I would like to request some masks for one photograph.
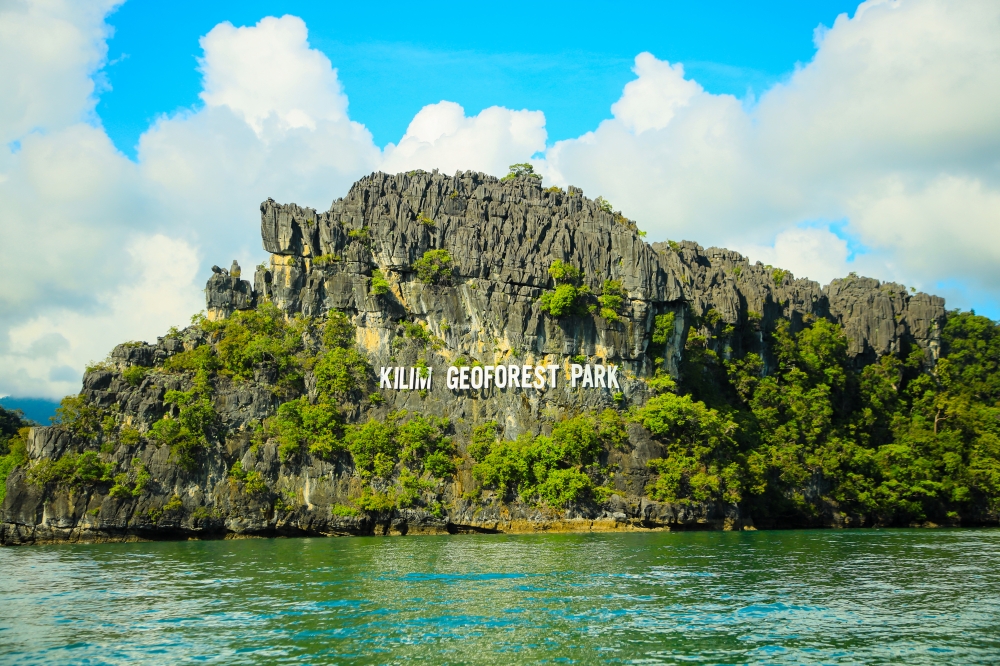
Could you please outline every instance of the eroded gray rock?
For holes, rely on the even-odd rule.
[[[737,253],[688,242],[645,244],[632,221],[600,208],[578,189],[547,190],[531,177],[505,181],[475,172],[413,173],[364,177],[325,212],[269,200],[261,204],[261,234],[271,261],[255,270],[252,286],[234,261],[230,271],[215,266],[205,290],[210,320],[269,301],[287,314],[321,315],[332,308],[347,313],[356,328],[357,344],[374,367],[426,364],[437,369],[430,391],[382,391],[382,404],[365,399],[342,405],[349,422],[384,419],[396,409],[448,418],[462,452],[475,424],[496,419],[505,438],[549,432],[555,420],[582,411],[641,404],[648,398],[643,380],[662,367],[676,376],[687,339],[695,333],[723,357],[759,352],[771,368],[766,333],[785,320],[796,330],[816,316],[842,324],[858,368],[886,354],[922,348],[929,364],[937,358],[945,312],[942,299],[866,278],[846,277],[825,287],[749,260]],[[606,452],[600,464],[615,471],[612,497],[602,505],[570,506],[560,513],[497,498],[488,491],[476,500],[465,496],[475,485],[467,457],[453,479],[433,489],[444,513],[419,507],[353,517],[342,510],[362,488],[349,455],[281,461],[275,439],[259,439],[258,423],[274,414],[283,399],[274,368],[263,362],[248,381],[221,375],[212,378],[218,432],[191,471],[175,464],[169,448],[143,438],[134,446],[121,445],[101,455],[119,473],[141,463],[151,479],[137,496],[110,497],[108,483],[76,488],[37,486],[19,469],[10,477],[0,525],[0,543],[211,536],[225,534],[371,534],[494,531],[738,528],[752,526],[735,505],[672,505],[649,500],[644,489],[653,478],[646,462],[663,455],[663,447],[638,425],[630,425],[628,448]],[[89,404],[115,411],[114,418],[143,434],[177,407],[163,403],[166,392],[191,390],[193,375],[158,371],[166,359],[207,341],[201,329],[192,327],[148,343],[127,343],[114,348],[110,364],[85,375],[82,394]],[[602,294],[605,279],[619,281],[626,295],[616,322],[593,314],[556,319],[542,311],[538,298],[554,285],[547,270],[557,258],[576,266],[594,295]],[[460,359],[466,364],[556,364],[563,378],[556,389],[452,391],[445,386],[444,368]],[[33,462],[100,447],[97,439],[75,438],[64,428],[33,428],[27,452]],[[579,355],[587,362],[619,365],[620,389],[573,390],[566,381],[569,362]],[[446,250],[452,259],[452,273],[437,285],[418,281],[414,264],[431,249]],[[649,352],[655,317],[671,312],[675,318],[666,345]],[[253,494],[228,474],[235,464],[264,478],[268,490]],[[435,341],[424,344],[405,336],[403,323],[423,325]],[[389,282],[389,293],[375,295],[372,285],[377,274]],[[128,382],[123,372],[138,365],[152,370]],[[378,390],[375,377],[362,394]]]

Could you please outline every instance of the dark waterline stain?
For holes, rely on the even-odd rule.
[[[58,546],[0,550],[5,580],[0,589],[0,663],[167,663],[190,661],[237,663],[509,663],[513,662],[624,663],[997,663],[1000,653],[1000,530],[959,529],[546,535],[208,541]]]

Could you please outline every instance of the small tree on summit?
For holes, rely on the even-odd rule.
[[[509,173],[500,180],[503,182],[509,181],[521,177],[529,177],[541,180],[542,176],[534,173],[533,166],[529,163],[518,163],[509,166]]]

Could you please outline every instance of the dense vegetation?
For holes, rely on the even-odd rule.
[[[549,313],[552,317],[579,316],[587,314],[589,310],[587,302],[590,295],[590,291],[587,285],[582,284],[582,274],[575,266],[557,259],[551,265],[548,272],[555,285],[554,290],[544,292],[539,299],[542,311]]]
[[[6,493],[6,484],[2,482],[10,473],[13,468],[26,462],[27,458],[25,441],[28,427],[30,422],[26,420],[20,410],[8,410],[0,405],[0,504],[4,500]]]
[[[728,361],[709,349],[705,336],[690,335],[679,387],[668,381],[658,383],[662,392],[635,413],[642,424],[667,444],[667,456],[649,464],[659,475],[648,491],[653,498],[671,501],[721,501],[742,503],[758,521],[783,525],[808,524],[832,507],[869,524],[975,521],[1000,511],[1000,331],[994,322],[972,313],[950,312],[942,337],[942,358],[928,370],[922,350],[912,349],[901,357],[888,356],[858,372],[850,367],[845,336],[838,326],[819,318],[795,333],[782,321],[769,337],[777,367],[762,377],[763,360],[755,354]]]
[[[596,485],[593,479],[607,477],[609,471],[600,467],[602,453],[612,448],[624,447],[628,439],[625,420],[616,410],[606,409],[600,415],[584,414],[555,423],[550,436],[521,434],[515,441],[497,438],[497,424],[493,421],[477,426],[467,451],[476,460],[472,475],[485,487],[493,489],[501,500],[517,497],[526,502],[540,502],[560,509],[572,502],[604,499],[613,492],[609,487]]]
[[[150,381],[178,388],[164,392],[165,415],[141,434],[115,408],[100,408],[80,395],[63,400],[56,421],[93,447],[32,465],[28,480],[67,487],[102,486],[115,498],[139,497],[151,479],[149,469],[132,453],[110,457],[120,446],[133,451],[143,440],[169,447],[173,463],[192,472],[202,468],[206,452],[230,438],[212,404],[221,382],[257,382],[270,387],[278,406],[272,416],[249,425],[253,446],[273,440],[282,464],[296,465],[313,456],[353,469],[362,483],[349,504],[336,506],[338,515],[420,506],[441,515],[445,484],[464,466],[475,483],[465,497],[521,502],[558,509],[605,499],[615,491],[611,451],[629,449],[628,423],[640,425],[663,446],[663,456],[651,461],[647,497],[664,502],[737,504],[760,525],[826,524],[834,510],[855,524],[897,524],[993,520],[1000,511],[1000,331],[994,322],[972,313],[949,312],[936,364],[915,347],[858,371],[851,363],[843,330],[824,319],[809,319],[796,331],[786,321],[763,333],[769,362],[755,354],[732,358],[727,349],[734,332],[712,310],[697,319],[687,338],[678,382],[661,370],[645,380],[651,396],[645,403],[579,414],[543,425],[543,434],[505,438],[496,422],[473,424],[465,445],[448,419],[399,411],[356,422],[357,408],[381,405],[368,358],[355,347],[355,331],[346,314],[287,318],[270,303],[216,322],[196,316],[184,350],[154,368],[105,366],[135,388]],[[590,295],[575,267],[556,260],[549,271],[556,288],[541,295],[542,307],[553,317],[594,314],[615,322],[626,298],[620,283],[605,280],[600,296]],[[18,414],[0,409],[0,476],[26,462],[26,424]],[[240,491],[285,507],[285,501],[260,473],[232,463],[228,479]],[[674,313],[656,315],[646,353],[657,368],[680,333]],[[420,323],[402,323],[392,350],[411,344],[420,353],[419,368],[440,342]],[[420,278],[431,283],[448,278],[450,257],[432,250],[424,255]]]

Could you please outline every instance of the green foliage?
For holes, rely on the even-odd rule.
[[[396,499],[394,493],[375,491],[369,488],[364,488],[360,498],[354,500],[355,506],[362,511],[377,513],[390,511],[396,507]]]
[[[384,478],[391,475],[402,446],[396,440],[396,427],[393,421],[379,421],[371,420],[367,423],[350,429],[346,438],[347,446],[353,457],[356,471],[364,479],[369,479],[374,476]]]
[[[677,393],[677,385],[673,378],[662,370],[658,369],[654,375],[646,381],[647,385],[653,394],[672,393]]]
[[[675,313],[669,312],[664,314],[658,315],[654,318],[654,327],[651,339],[652,343],[661,351],[673,334],[675,321]]]
[[[725,408],[732,396],[726,378],[725,366],[718,354],[709,343],[710,337],[697,333],[693,329],[689,332],[685,345],[679,369],[680,373],[680,392],[689,393],[697,400],[705,402],[708,406],[718,409]]]
[[[325,254],[314,257],[312,260],[313,265],[321,268],[342,261],[342,259],[339,255],[333,254]]]
[[[125,369],[122,374],[123,378],[132,386],[138,386],[146,376],[148,373],[148,367],[132,365]]]
[[[265,493],[268,489],[267,484],[262,474],[256,470],[246,471],[243,467],[242,462],[238,460],[234,463],[229,472],[229,479],[236,484],[235,488],[241,486],[244,493],[250,495],[257,495]]]
[[[664,393],[651,399],[637,414],[637,420],[654,435],[666,443],[666,456],[649,461],[649,467],[659,475],[647,489],[647,493],[654,499],[675,502],[697,502],[714,501],[739,502],[742,498],[735,434],[738,425],[704,403],[693,401],[689,395],[680,396],[670,393]]]
[[[601,308],[601,316],[608,321],[620,321],[620,311],[624,301],[625,294],[621,282],[613,280],[605,280],[603,286],[603,293],[598,298]]]
[[[371,286],[371,293],[376,296],[381,296],[390,292],[390,285],[380,270],[377,269],[372,271]]]
[[[772,277],[774,281],[776,286],[781,286],[786,278],[791,278],[791,272],[786,270],[780,269],[773,269],[772,273]]]
[[[447,419],[418,415],[405,420],[406,412],[396,412],[381,420],[371,420],[365,424],[348,428],[345,437],[346,446],[352,455],[356,472],[366,483],[361,498],[354,501],[358,509],[371,512],[385,511],[397,506],[408,507],[418,503],[423,493],[434,488],[436,484],[426,479],[430,477],[447,478],[456,472],[454,457],[456,450],[452,440],[444,434],[449,426]],[[394,476],[397,485],[385,488]]]
[[[262,364],[267,364],[277,369],[280,382],[289,387],[298,385],[302,378],[301,359],[296,355],[303,350],[302,333],[303,321],[288,322],[281,311],[273,303],[265,302],[255,309],[238,311],[220,323],[221,339],[217,342],[218,356],[224,371],[239,379],[253,379],[255,368]]]
[[[115,370],[115,366],[108,360],[88,363],[85,367],[85,374],[89,374],[89,373],[102,370],[112,372]]]
[[[602,196],[598,196],[594,201],[598,208],[603,211],[609,213],[613,212],[613,205]]]
[[[582,275],[579,269],[567,262],[561,260],[555,259],[548,270],[549,274],[557,284],[578,284]]]
[[[289,512],[295,510],[297,501],[296,495],[287,490],[282,494],[278,495],[275,497],[273,505],[276,512]]]
[[[355,328],[346,314],[331,309],[328,315],[323,327],[322,341],[325,348],[348,348],[353,346],[355,341]]]
[[[114,498],[119,498],[136,497],[140,496],[151,478],[149,471],[139,458],[133,458],[130,470],[114,476],[113,484],[108,494]]]
[[[170,372],[192,372],[203,371],[207,373],[214,373],[222,366],[213,348],[209,345],[202,345],[192,349],[181,352],[170,357],[163,364],[164,369]]]
[[[619,412],[613,409],[607,408],[598,416],[597,427],[598,436],[602,442],[607,444],[616,449],[623,449],[627,448],[629,438],[626,421]]]
[[[4,455],[8,452],[7,441],[11,438],[17,436],[20,430],[29,426],[30,422],[25,419],[23,413],[19,410],[9,410],[0,405],[0,455]]]
[[[102,425],[104,413],[99,407],[88,402],[82,394],[75,396],[67,396],[61,400],[60,405],[56,410],[56,415],[52,419],[54,423],[71,432],[74,436],[89,439],[95,439],[103,432]]]
[[[406,508],[414,506],[418,501],[423,491],[429,489],[433,484],[422,480],[406,467],[403,467],[400,471],[398,482],[398,488],[393,494],[395,498],[396,505],[401,508]]]
[[[111,481],[111,475],[114,465],[110,463],[103,463],[95,451],[87,451],[82,453],[72,453],[66,454],[56,460],[46,459],[40,460],[31,467],[28,472],[28,479],[38,485],[57,484],[72,488],[84,486],[91,486]]]
[[[418,322],[411,323],[409,322],[402,322],[405,337],[412,339],[416,341],[423,346],[432,341],[432,336],[428,329],[425,326]]]
[[[588,499],[594,491],[594,485],[589,476],[575,467],[551,470],[537,487],[537,493],[540,499],[547,504],[556,507],[563,507],[570,503],[576,503]]]
[[[173,460],[182,467],[189,470],[196,469],[198,454],[207,446],[210,439],[214,438],[218,423],[218,418],[210,397],[210,387],[203,371],[196,376],[195,387],[188,391],[167,391],[164,397],[164,404],[176,406],[178,412],[176,416],[170,413],[166,414],[164,418],[154,423],[149,434],[149,438],[159,443],[170,447]]]
[[[29,428],[24,426],[14,435],[5,441],[6,453],[0,457],[0,504],[1,506],[6,494],[6,481],[13,469],[27,464],[28,460],[26,444]]]
[[[668,312],[654,317],[654,323],[650,343],[647,348],[647,355],[654,358],[654,365],[656,369],[653,377],[647,380],[647,384],[654,393],[676,392],[675,380],[663,371],[664,357],[667,352],[667,343],[673,338],[675,323],[675,312]]]
[[[456,473],[456,466],[453,457],[444,451],[436,451],[427,455],[424,462],[424,470],[434,476],[440,478],[446,478],[452,476]]]
[[[357,508],[344,505],[339,503],[332,505],[331,510],[332,514],[341,517],[351,517],[358,516],[360,513]]]
[[[344,423],[343,416],[336,407],[325,401],[319,401],[312,405],[305,396],[280,405],[275,415],[265,421],[265,430],[268,436],[275,437],[278,441],[278,450],[280,461],[285,462],[296,459],[304,449],[317,456],[327,458],[345,448],[343,440]]]
[[[557,450],[561,452],[561,456],[568,464],[589,465],[596,461],[601,451],[602,443],[597,427],[596,419],[589,415],[580,415],[575,417],[558,422],[552,429],[551,439]]]
[[[245,481],[247,472],[243,469],[242,461],[236,460],[230,469],[228,474],[229,478],[239,482]]]
[[[262,474],[258,471],[255,470],[247,473],[244,483],[244,492],[250,495],[255,495],[265,493],[268,488]]]
[[[119,430],[118,438],[120,443],[128,447],[136,446],[141,440],[141,434],[137,429],[123,424]]]
[[[588,312],[585,302],[587,292],[586,287],[576,287],[570,284],[559,284],[555,290],[543,293],[540,299],[540,309],[555,317],[582,315]]]
[[[421,212],[417,216],[417,222],[426,227],[436,227],[435,223],[433,219]]]
[[[471,440],[467,448],[469,454],[475,461],[480,461],[484,460],[497,440],[498,434],[498,424],[495,420],[491,420],[484,423],[477,425],[473,428]]]
[[[368,241],[370,238],[370,233],[368,227],[363,227],[356,230],[352,230],[348,232],[348,237],[354,239],[364,242]]]
[[[365,393],[371,373],[371,369],[366,357],[354,348],[347,349],[338,347],[320,355],[313,369],[316,380],[316,387],[320,395],[320,400],[334,402],[351,398],[357,399]]]
[[[722,319],[722,314],[713,308],[709,308],[704,315],[699,318],[699,324],[713,329]]]
[[[198,506],[191,512],[191,518],[197,521],[204,521],[218,517],[218,510],[211,510],[204,506]]]
[[[824,319],[807,320],[803,329],[794,332],[788,322],[778,322],[768,339],[774,367],[765,376],[763,359],[755,354],[724,361],[708,349],[703,338],[691,336],[682,367],[686,395],[676,395],[677,387],[666,384],[634,417],[664,444],[665,456],[650,463],[657,476],[646,490],[652,498],[674,502],[741,502],[761,524],[809,524],[834,503],[845,515],[862,516],[868,523],[905,524],[916,521],[951,522],[961,517],[973,521],[1000,510],[1000,331],[996,323],[973,314],[950,312],[942,337],[942,356],[932,371],[926,370],[924,352],[914,348],[901,357],[887,356],[857,372],[847,354],[847,341],[840,327]],[[751,323],[761,318],[753,312]]]
[[[441,249],[427,250],[421,258],[414,262],[413,267],[417,274],[419,280],[427,284],[436,284],[447,280],[452,275],[452,259],[447,250]]]
[[[938,364],[937,373],[943,385],[953,393],[988,403],[1000,400],[1000,327],[994,322],[985,317],[955,311],[950,313],[942,334],[944,360]]]
[[[587,299],[590,294],[589,288],[585,285],[579,285],[582,276],[579,270],[569,263],[556,259],[549,268],[549,273],[556,284],[555,290],[543,293],[540,298],[540,309],[554,317],[584,315],[589,311],[587,307]]]
[[[553,427],[551,436],[533,437],[524,433],[515,441],[496,439],[496,424],[490,421],[473,430],[473,440],[469,446],[470,455],[477,461],[472,470],[473,477],[485,487],[492,488],[503,498],[516,493],[523,501],[544,503],[557,508],[591,499],[594,493],[595,485],[586,470],[597,463],[603,449],[613,446],[622,446],[627,439],[623,420],[611,409],[598,416],[583,414],[559,422]]]
[[[543,177],[534,173],[534,167],[529,163],[518,163],[509,166],[509,173],[505,176],[501,178],[502,183],[522,177],[527,177],[539,180]]]
[[[456,468],[453,459],[456,450],[453,441],[443,434],[449,426],[448,420],[431,416],[414,415],[410,420],[398,426],[395,437],[401,448],[400,457],[404,462],[420,465],[422,460],[423,470],[438,478],[445,478],[455,474]]]
[[[363,479],[379,478],[389,479],[395,471],[398,463],[402,463],[404,471],[410,465],[437,477],[443,478],[453,475],[456,469],[453,459],[456,449],[451,439],[443,434],[449,426],[448,420],[430,416],[416,415],[401,423],[402,414],[395,414],[383,421],[372,420],[365,424],[351,428],[346,437],[347,445],[353,456],[356,470]]]

